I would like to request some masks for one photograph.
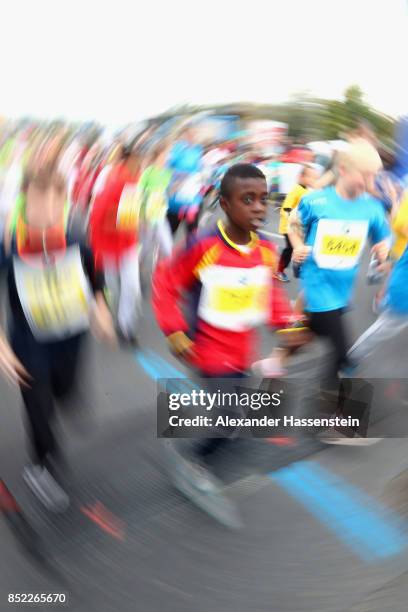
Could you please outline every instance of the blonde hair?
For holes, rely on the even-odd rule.
[[[338,165],[340,165],[347,169],[354,169],[363,172],[368,172],[377,173],[382,167],[382,162],[379,154],[375,148],[367,141],[363,139],[359,139],[351,144],[343,151],[339,152],[338,157]]]

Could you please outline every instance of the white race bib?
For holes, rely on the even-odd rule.
[[[14,257],[14,270],[16,286],[21,304],[28,323],[33,334],[38,341],[49,341],[68,338],[84,331],[89,328],[89,311],[92,295],[91,289],[83,269],[79,246],[72,246],[64,253],[55,253],[56,263],[52,265],[44,265],[42,256],[31,256],[29,261]]]
[[[325,269],[341,270],[352,269],[357,265],[365,244],[368,233],[368,221],[350,221],[321,219],[318,224],[315,241],[313,248],[313,256],[318,266]]]
[[[198,310],[198,314],[201,319],[216,327],[233,331],[244,331],[262,324],[267,321],[269,310],[269,303],[271,280],[271,269],[262,265],[251,268],[236,268],[215,265],[204,268],[200,275],[202,286]]]

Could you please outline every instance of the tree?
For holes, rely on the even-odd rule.
[[[289,127],[289,136],[295,139],[302,138],[308,141],[315,140],[331,140],[340,138],[344,132],[354,129],[363,118],[369,121],[373,126],[380,140],[387,145],[392,145],[394,128],[395,123],[393,119],[370,107],[365,100],[365,96],[359,85],[353,84],[346,89],[342,100],[333,100],[317,99],[310,96],[309,92],[303,91],[295,93],[286,104],[274,105],[259,105],[252,103],[238,103],[226,105],[195,107],[186,105],[173,108],[171,112],[162,114],[168,116],[185,113],[192,114],[206,110],[221,114],[236,114],[241,116],[242,121],[257,119],[270,119],[287,123]]]

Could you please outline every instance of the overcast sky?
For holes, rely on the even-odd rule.
[[[49,118],[59,116],[74,119],[95,119],[114,127],[153,115],[177,104],[188,102],[196,104],[241,101],[271,103],[286,100],[294,91],[305,90],[322,97],[339,97],[349,84],[358,83],[366,93],[368,101],[377,108],[392,115],[404,114],[408,108],[408,88],[405,81],[407,51],[408,13],[406,0],[134,0],[123,0],[12,0],[4,3],[0,43],[3,82],[0,91],[0,116],[30,115]]]

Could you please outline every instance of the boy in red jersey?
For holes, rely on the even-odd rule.
[[[268,192],[265,176],[258,168],[250,164],[237,164],[229,169],[221,182],[220,202],[227,219],[226,223],[218,222],[216,231],[200,238],[158,266],[153,282],[153,306],[158,323],[167,338],[171,351],[194,368],[202,378],[242,378],[251,367],[255,356],[255,328],[264,323],[274,328],[289,328],[296,319],[286,295],[273,279],[277,269],[278,257],[275,246],[257,235],[266,217]],[[175,485],[196,503],[226,525],[235,526],[240,523],[235,510],[220,493],[219,486],[209,471],[200,464],[223,444],[226,438],[214,438],[201,441],[192,463],[178,456],[175,462]],[[194,298],[195,326],[189,325],[180,308],[182,293]],[[290,345],[302,342],[302,331],[295,330],[290,334],[283,334],[281,338],[291,338]]]
[[[89,219],[89,240],[95,256],[96,269],[104,272],[105,280],[117,318],[118,334],[121,340],[133,346],[137,346],[136,330],[141,308],[141,293],[139,267],[138,235],[137,186],[140,173],[140,155],[135,141],[123,150],[122,161],[111,170],[102,188],[95,196]]]

